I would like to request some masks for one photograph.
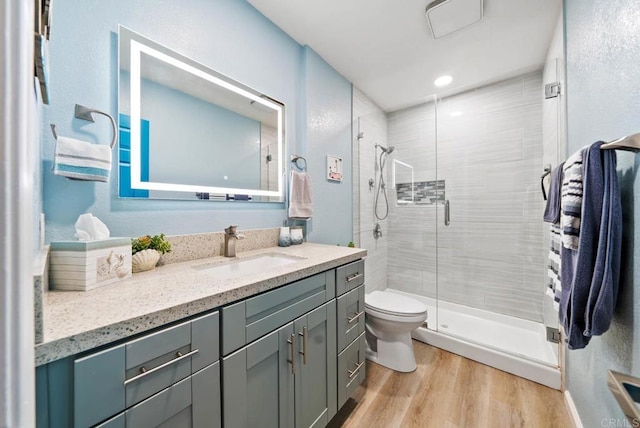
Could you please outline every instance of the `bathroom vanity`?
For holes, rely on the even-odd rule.
[[[130,280],[89,292],[50,292],[44,304],[44,342],[36,347],[37,383],[37,426],[114,427],[172,426],[215,427],[292,427],[325,426],[364,379],[364,250],[306,243],[290,248],[271,247],[240,253],[236,260],[217,257],[170,264],[149,272],[137,274]],[[266,263],[261,271],[252,271],[252,260]]]

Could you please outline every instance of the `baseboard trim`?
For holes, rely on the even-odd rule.
[[[565,400],[565,404],[571,420],[575,428],[584,428],[574,402],[569,391],[570,390],[565,390],[564,395]]]

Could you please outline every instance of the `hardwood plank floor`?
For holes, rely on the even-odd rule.
[[[330,423],[330,428],[345,427],[388,428],[397,427],[480,428],[484,427],[497,428],[528,427],[535,428],[572,427],[565,405],[562,393],[552,389],[414,340],[414,346],[418,369],[412,373],[398,373],[374,363],[367,361],[367,377],[364,383]]]

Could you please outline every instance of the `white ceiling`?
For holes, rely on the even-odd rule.
[[[439,39],[433,39],[425,15],[425,7],[433,0],[247,0],[258,10],[302,45],[309,45],[339,72],[370,97],[385,111],[391,111],[423,102],[439,90],[433,86],[433,80],[440,75],[449,74],[455,78],[450,88],[468,88],[484,84],[541,66],[545,59],[561,8],[561,0],[484,0],[484,19],[478,23]]]

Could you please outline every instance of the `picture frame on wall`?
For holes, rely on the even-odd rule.
[[[52,0],[35,0],[34,33],[34,76],[38,79],[42,102],[48,105],[50,100],[48,87],[49,77],[48,42],[50,37],[51,25],[51,15]]]
[[[327,180],[337,182],[342,182],[343,176],[343,162],[342,158],[335,156],[327,155]]]

